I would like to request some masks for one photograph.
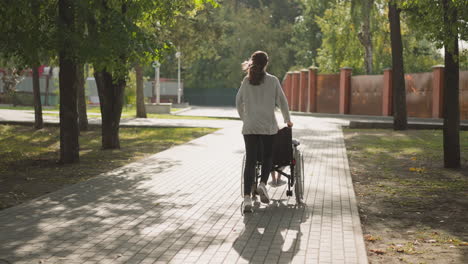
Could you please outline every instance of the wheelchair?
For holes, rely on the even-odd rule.
[[[287,188],[286,195],[289,197],[293,196],[293,188],[297,204],[302,204],[304,192],[304,167],[303,156],[299,148],[300,143],[298,140],[292,139],[292,130],[288,127],[284,127],[278,131],[278,133],[275,137],[273,145],[273,162],[272,171],[275,171],[287,178]],[[257,194],[257,188],[261,174],[262,163],[261,158],[261,151],[258,151],[257,162],[256,161],[254,182],[252,186],[252,198],[255,198]],[[246,155],[244,153],[241,174],[241,197],[244,197],[244,171],[246,159]],[[259,145],[259,150],[261,150],[263,146]]]

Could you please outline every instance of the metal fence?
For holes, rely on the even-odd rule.
[[[45,101],[45,97],[48,97],[48,105],[57,105],[58,103],[59,83],[58,78],[50,78],[48,91],[46,91],[46,84],[47,80],[45,76],[40,76],[40,82],[41,100],[44,105]],[[28,76],[23,79],[16,87],[17,95],[16,100],[18,104],[25,105],[33,105],[32,91],[33,93],[32,84],[32,77]],[[161,96],[170,97],[177,97],[178,84],[176,80],[162,78],[160,88]],[[98,104],[99,100],[96,83],[94,77],[90,77],[86,79],[85,88],[85,93],[90,103],[94,104]],[[144,86],[144,95],[149,98],[153,96],[153,91],[154,81],[145,81]],[[4,96],[0,96],[0,103],[12,103],[4,100],[8,100]],[[0,81],[0,94],[5,92],[3,82]],[[182,91],[183,93],[183,83],[181,83]]]
[[[235,106],[235,98],[237,93],[237,89],[233,88],[229,89],[230,88],[187,88],[184,92],[184,98],[186,102],[188,102],[192,105],[217,106]]]

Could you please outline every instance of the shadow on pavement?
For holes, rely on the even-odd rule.
[[[310,216],[310,209],[305,205],[291,205],[285,204],[286,200],[281,200],[272,200],[268,207],[260,208],[258,201],[254,205],[254,212],[245,214],[244,219],[245,228],[234,242],[233,247],[243,260],[250,262],[255,262],[276,263],[281,257],[289,261],[299,252],[303,234],[300,228],[301,223],[305,222]]]
[[[121,262],[139,254],[147,254],[157,249],[164,249],[168,239],[174,239],[183,235],[193,237],[196,233],[191,225],[176,229],[171,224],[182,225],[184,221],[180,215],[175,214],[177,209],[193,207],[193,203],[187,199],[188,193],[180,193],[178,189],[168,190],[154,189],[154,184],[144,184],[160,173],[166,172],[180,163],[175,160],[154,159],[150,165],[147,161],[144,169],[139,168],[140,161],[88,181],[71,186],[21,205],[0,212],[0,259],[14,263],[38,263],[38,260],[62,261],[77,261],[82,263],[87,260],[114,259],[113,263]],[[169,218],[172,222],[165,222]]]

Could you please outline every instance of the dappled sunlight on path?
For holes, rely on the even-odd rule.
[[[295,199],[286,196],[286,185],[276,188],[268,187],[272,201],[268,206],[256,202],[253,214],[242,216],[240,212],[241,199],[240,192],[241,163],[244,149],[239,121],[234,121],[227,127],[183,145],[177,146],[82,183],[77,184],[26,203],[0,212],[0,257],[14,263],[81,263],[87,261],[91,263],[276,263],[366,263],[365,253],[341,130],[338,125],[307,117],[294,117],[296,125],[292,136],[300,139],[305,161],[305,187],[304,204],[297,205]]]

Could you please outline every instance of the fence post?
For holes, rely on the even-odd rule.
[[[304,112],[306,112],[308,107],[308,96],[309,98],[308,92],[308,88],[307,90],[308,84],[308,70],[301,70],[300,73],[300,83],[299,102],[299,111]]]
[[[308,85],[308,89],[309,99],[307,112],[316,112],[317,110],[316,102],[317,92],[317,74],[318,68],[314,67],[310,67],[309,70]]]
[[[442,118],[443,116],[443,107],[444,85],[444,65],[437,65],[432,67],[433,71],[433,75],[432,104],[432,117],[435,118]]]
[[[292,111],[298,111],[299,109],[299,97],[300,73],[299,71],[294,71],[292,74],[292,97],[291,95],[292,101],[292,105],[291,107]]]
[[[340,69],[340,88],[339,113],[342,114],[349,114],[350,106],[350,102],[351,82],[352,68],[348,67],[344,67]]]
[[[392,84],[392,68],[386,68],[388,69],[384,69],[383,83],[382,102],[382,115],[385,116],[392,116],[393,114],[393,100],[392,95],[393,97]]]

